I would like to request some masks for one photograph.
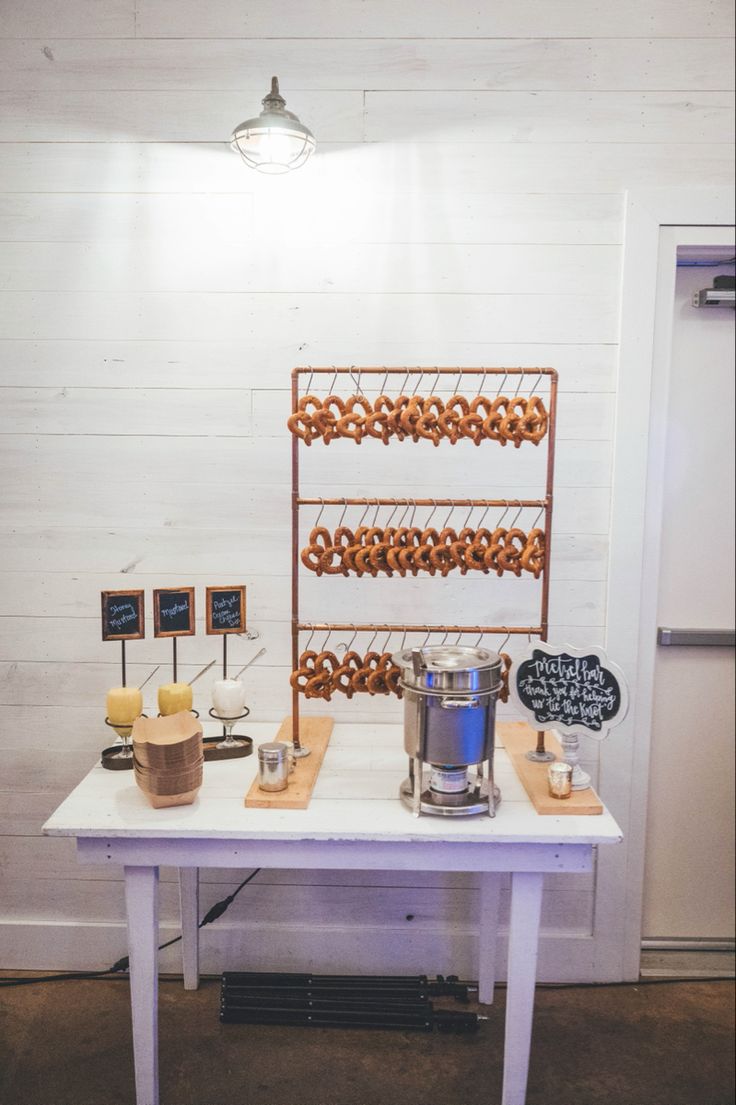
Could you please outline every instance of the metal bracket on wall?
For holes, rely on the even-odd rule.
[[[733,647],[736,642],[736,630],[698,629],[683,629],[659,627],[657,635],[657,644],[665,646],[699,646],[722,647]]]

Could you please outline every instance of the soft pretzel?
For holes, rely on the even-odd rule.
[[[501,652],[500,654],[503,664],[501,675],[501,684],[499,692],[499,700],[504,703],[508,702],[509,698],[509,685],[510,671],[512,664],[512,659],[507,653]]]
[[[530,396],[527,400],[526,411],[521,420],[519,429],[524,439],[531,441],[537,446],[547,432],[548,424],[548,415],[543,400],[538,396]]]
[[[503,396],[497,396],[491,402],[488,408],[488,412],[485,416],[483,422],[483,432],[485,437],[498,442],[505,447],[506,439],[502,434],[500,429],[502,421],[506,413],[508,403],[508,399]]]
[[[521,565],[523,569],[533,574],[535,579],[539,577],[545,566],[545,535],[543,530],[534,528],[530,532],[524,548],[521,553]]]
[[[518,528],[511,528],[505,536],[503,547],[499,550],[497,559],[498,565],[497,571],[500,576],[503,571],[511,571],[517,577],[521,575],[521,554],[527,539],[526,533]]]
[[[316,438],[320,436],[320,432],[314,424],[311,415],[303,411],[297,411],[288,418],[287,425],[291,432],[302,440],[309,446]]]
[[[516,448],[520,446],[524,438],[521,429],[522,422],[527,410],[527,399],[518,396],[508,401],[507,411],[500,424],[499,430],[502,436],[513,441]]]
[[[475,445],[479,445],[485,435],[484,434],[483,419],[481,415],[472,411],[461,417],[459,423],[459,427],[461,435],[468,438],[473,441]]]

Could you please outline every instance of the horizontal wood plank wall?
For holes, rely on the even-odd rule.
[[[0,870],[0,967],[102,967],[123,953],[122,894],[119,878],[75,864],[71,842],[41,839],[39,826],[104,745],[103,693],[118,677],[118,647],[99,642],[99,590],[193,584],[198,588],[198,634],[179,650],[185,677],[216,654],[200,620],[205,585],[245,581],[250,620],[269,652],[247,681],[254,715],[276,720],[288,710],[289,371],[295,364],[546,364],[561,372],[555,552],[551,599],[552,638],[596,645],[604,640],[612,426],[616,373],[624,189],[731,181],[732,11],[729,0],[693,7],[670,0],[622,0],[619,4],[501,0],[491,5],[420,0],[241,2],[234,0],[26,0],[0,9],[0,522]],[[243,945],[271,957],[265,967],[472,972],[478,893],[472,878],[265,871],[222,922],[206,933],[205,968],[236,966]],[[387,451],[343,447],[311,450],[303,475],[308,493],[426,495],[539,495],[543,478],[543,451],[499,450],[492,463],[469,443],[439,457],[402,445]],[[313,617],[384,607],[396,618],[440,619],[464,605],[502,623],[533,616],[539,589],[531,580],[304,582]],[[263,179],[245,169],[224,144],[234,124],[255,112],[273,71],[279,73],[287,101],[318,134],[319,151],[307,169],[286,178]],[[548,880],[541,962],[544,978],[616,977],[594,947],[594,878]],[[132,674],[140,677],[169,657],[168,646],[150,637],[128,649]],[[336,705],[338,717],[393,719],[395,703]],[[233,886],[231,872],[209,872],[203,894],[208,904]],[[163,881],[163,924],[176,925],[176,890],[169,871]],[[270,925],[273,916],[300,918],[298,960],[291,924]],[[232,653],[246,660],[255,646],[235,641]],[[583,749],[595,776],[596,746]]]

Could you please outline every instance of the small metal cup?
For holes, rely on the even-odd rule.
[[[570,798],[572,790],[572,777],[573,769],[571,765],[560,761],[555,761],[548,766],[548,786],[550,796],[557,799],[566,799]]]
[[[258,747],[259,789],[271,792],[281,791],[287,788],[289,774],[294,771],[295,761],[293,750],[287,742],[265,742]]]

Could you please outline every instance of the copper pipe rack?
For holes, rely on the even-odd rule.
[[[556,412],[558,377],[556,370],[548,367],[397,367],[375,366],[352,366],[297,367],[293,369],[291,378],[292,414],[297,413],[302,378],[308,375],[310,385],[313,376],[349,377],[354,391],[360,393],[361,377],[405,377],[426,376],[436,387],[440,378],[482,377],[477,393],[481,394],[485,380],[502,377],[501,386],[506,378],[548,378],[548,420],[545,495],[538,499],[478,499],[367,497],[305,497],[300,495],[299,458],[299,438],[292,434],[292,670],[298,669],[300,632],[366,632],[491,635],[498,634],[536,636],[546,641],[548,632],[549,583],[553,497]],[[484,507],[535,507],[545,512],[545,565],[541,574],[540,624],[535,626],[439,625],[412,625],[400,623],[305,622],[299,616],[300,553],[299,540],[299,511],[301,506],[351,506]],[[299,750],[299,692],[295,689],[292,694],[293,739],[295,748]],[[536,751],[544,752],[544,732],[539,732]]]

